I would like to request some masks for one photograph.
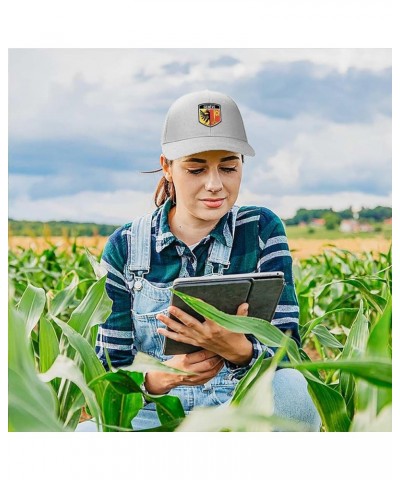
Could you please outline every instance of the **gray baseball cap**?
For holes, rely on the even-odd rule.
[[[241,114],[235,102],[227,95],[213,91],[205,90],[184,95],[176,100],[171,106],[166,117],[161,140],[162,152],[168,160],[172,160],[204,151],[217,150],[225,150],[239,153],[249,156],[254,156],[255,152],[248,142]]]

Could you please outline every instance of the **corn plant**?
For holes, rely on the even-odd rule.
[[[76,428],[84,406],[101,431],[132,430],[131,422],[146,401],[155,403],[161,426],[154,431],[211,431],[300,430],[305,427],[274,416],[271,383],[276,368],[297,368],[307,380],[309,391],[322,419],[322,431],[356,431],[391,430],[391,280],[390,253],[377,258],[360,259],[345,251],[329,250],[321,257],[313,257],[305,262],[302,269],[296,272],[303,344],[314,347],[318,358],[313,359],[289,337],[267,322],[253,318],[228,315],[198,300],[176,291],[194,310],[233,331],[253,334],[264,343],[277,349],[275,357],[266,359],[260,357],[236,388],[231,402],[222,408],[198,408],[186,418],[178,398],[170,395],[155,396],[142,393],[143,372],[152,369],[181,373],[162,364],[153,358],[139,352],[132,365],[117,369],[108,364],[105,369],[93,350],[98,325],[105,321],[111,311],[111,302],[105,293],[105,276],[96,259],[87,252],[85,262],[73,252],[71,261],[62,253],[56,276],[45,282],[47,290],[38,285],[46,273],[40,261],[33,262],[33,252],[21,258],[11,257],[9,329],[9,429],[16,431],[70,431]],[[76,271],[69,264],[79,266]],[[91,264],[95,272],[88,272]]]

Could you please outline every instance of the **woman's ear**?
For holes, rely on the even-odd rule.
[[[163,172],[164,175],[168,182],[172,180],[171,169],[171,165],[163,154],[161,154],[160,157],[160,164],[162,168]]]

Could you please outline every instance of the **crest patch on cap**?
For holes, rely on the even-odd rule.
[[[202,104],[198,105],[198,119],[201,124],[208,127],[212,127],[222,122],[221,109],[221,105],[212,103],[208,103],[206,104]]]

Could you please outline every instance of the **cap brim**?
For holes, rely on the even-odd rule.
[[[162,144],[162,152],[168,160],[172,160],[197,153],[206,151],[219,150],[224,150],[232,152],[236,152],[248,156],[254,156],[255,154],[254,149],[246,142],[240,140],[224,137],[202,137]]]

